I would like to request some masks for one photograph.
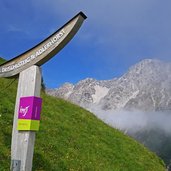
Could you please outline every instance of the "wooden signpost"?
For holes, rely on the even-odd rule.
[[[20,97],[34,96],[38,97],[40,96],[41,82],[41,71],[39,67],[34,65],[21,72],[19,76],[19,81],[18,85],[16,101],[14,117],[13,126],[12,138],[11,153],[12,160],[11,163],[11,170],[14,171],[31,171],[32,167],[32,163],[34,147],[35,137],[35,131],[31,131],[25,130],[19,131],[17,130],[18,124],[18,117],[19,107]]]
[[[50,59],[62,49],[74,36],[82,25],[83,21],[87,18],[84,13],[80,12],[63,26],[50,36],[40,43],[34,47],[22,54],[8,61],[0,66],[0,77],[11,77],[19,75],[19,79],[16,100],[15,110],[14,115],[12,136],[11,151],[11,171],[32,171],[32,164],[34,148],[35,136],[36,131],[39,129],[40,118],[41,104],[42,101],[40,97],[41,83],[41,78],[42,78],[40,66],[46,62]]]

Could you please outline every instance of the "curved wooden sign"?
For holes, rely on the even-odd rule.
[[[31,49],[16,57],[8,61],[1,65],[0,66],[0,77],[11,77],[16,75],[20,73],[20,72],[33,65],[37,65],[40,66],[46,62],[50,59],[56,54],[72,39],[79,29],[85,19],[87,18],[84,13],[80,12],[63,26],[50,36],[40,43]]]

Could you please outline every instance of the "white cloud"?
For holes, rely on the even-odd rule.
[[[171,135],[171,123],[170,125],[171,118],[171,114],[168,112],[150,112],[134,111],[128,112],[130,111],[105,111],[95,108],[90,110],[95,113],[95,115],[101,119],[106,123],[114,127],[125,131],[125,130],[130,132],[131,133],[135,133],[139,131],[148,129],[150,129],[148,130],[157,128],[163,131],[167,134]]]

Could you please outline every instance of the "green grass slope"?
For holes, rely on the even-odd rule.
[[[6,62],[6,60],[0,57],[0,64],[4,64],[2,63]]]
[[[108,126],[87,111],[63,100],[53,98],[42,93],[43,103],[43,107],[40,130],[36,135],[35,149],[33,165],[33,170],[40,171],[78,171],[82,170],[89,171],[163,171],[165,170],[163,162],[154,154],[135,141],[119,131]],[[12,123],[17,84],[17,80],[11,79],[5,79],[1,78],[0,81],[0,171],[8,171],[10,166],[10,147],[11,139]]]

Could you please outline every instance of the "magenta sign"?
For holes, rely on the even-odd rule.
[[[30,97],[21,97],[20,100],[18,115],[18,119],[23,119],[36,120],[40,120],[40,116],[42,103],[42,99],[38,97],[32,96],[28,96]]]

